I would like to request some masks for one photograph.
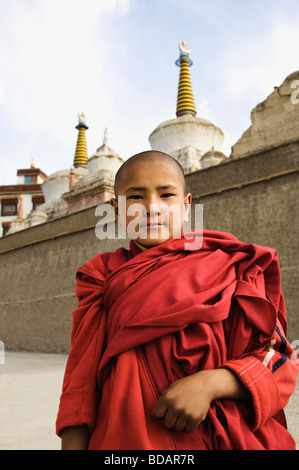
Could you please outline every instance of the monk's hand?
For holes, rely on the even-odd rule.
[[[190,431],[194,430],[205,418],[208,412],[211,402],[218,399],[247,400],[251,399],[250,393],[235,374],[228,369],[222,368],[213,370],[204,370],[176,381],[171,384],[157,401],[152,411],[151,416],[155,418],[164,418],[164,423],[167,428],[174,428],[179,431],[183,430]]]
[[[192,431],[205,419],[211,403],[214,398],[212,382],[208,378],[210,371],[202,371],[192,375],[181,379],[174,382],[168,387],[157,401],[150,415],[154,418],[164,418],[164,424],[169,429],[173,428],[179,431]]]

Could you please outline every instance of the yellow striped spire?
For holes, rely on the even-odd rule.
[[[177,108],[176,113],[177,117],[187,114],[196,115],[196,109],[193,94],[191,81],[190,72],[189,68],[193,63],[189,58],[190,51],[187,46],[185,42],[179,45],[180,51],[180,58],[176,61],[176,65],[180,67],[180,73],[178,91],[177,104]]]
[[[89,129],[85,123],[85,116],[83,112],[81,115],[78,115],[79,123],[76,127],[79,131],[76,148],[74,160],[74,167],[85,166],[87,165],[88,158],[87,147],[85,131],[85,130]]]

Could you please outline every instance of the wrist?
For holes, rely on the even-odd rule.
[[[205,377],[209,395],[210,393],[211,401],[217,400],[223,398],[224,390],[225,387],[223,383],[222,374],[220,369],[216,370],[208,370]]]
[[[62,441],[62,450],[87,450],[89,441],[89,436],[90,438],[88,427],[87,425],[79,425],[77,426],[72,426],[68,427],[63,430],[61,435]]]
[[[206,390],[210,397],[211,401],[222,399],[233,399],[237,400],[242,399],[246,399],[250,398],[250,393],[243,385],[237,376],[233,372],[228,369],[222,368],[217,369],[200,371],[199,374],[203,374],[201,378],[204,380]]]

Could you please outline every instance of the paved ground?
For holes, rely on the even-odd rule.
[[[56,355],[29,353],[19,353],[5,352],[5,364],[0,364],[0,421],[1,425],[0,436],[0,450],[51,450],[60,449],[60,440],[55,434],[55,424],[65,365],[67,357],[63,355]]]
[[[45,354],[5,352],[5,364],[0,364],[0,421],[1,425],[0,436],[0,450],[60,450],[60,440],[55,434],[55,423],[66,360],[66,356]],[[299,450],[299,381],[296,390],[286,410],[289,428],[297,443],[297,447]]]

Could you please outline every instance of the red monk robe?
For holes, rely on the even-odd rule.
[[[295,449],[294,440],[286,429],[283,410],[295,388],[298,371],[292,348],[286,339],[286,318],[284,302],[280,287],[280,274],[276,250],[240,242],[233,235],[205,230],[202,248],[193,252],[185,249],[186,239],[199,236],[199,232],[190,231],[185,234],[185,239],[173,239],[142,252],[132,241],[129,250],[121,248],[114,253],[98,255],[78,270],[76,292],[79,299],[78,308],[73,311],[73,326],[71,350],[66,369],[56,426],[58,436],[66,426],[87,424],[91,434],[89,449],[146,449]],[[174,381],[203,369],[215,369],[227,367],[236,374],[251,394],[252,400],[244,401],[222,400],[212,402],[206,419],[192,432],[170,430],[165,427],[162,420],[150,418],[150,413],[156,401],[165,389]]]

